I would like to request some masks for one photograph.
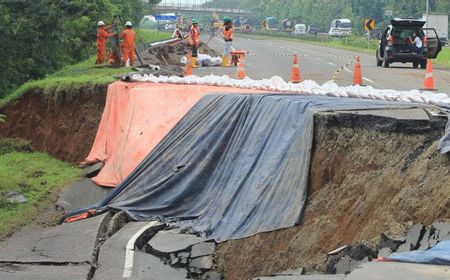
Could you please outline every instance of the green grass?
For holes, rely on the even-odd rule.
[[[0,99],[0,108],[23,95],[26,92],[33,89],[42,89],[47,96],[57,96],[60,94],[77,94],[81,86],[86,86],[105,85],[114,81],[113,76],[119,75],[131,72],[131,68],[122,67],[120,68],[114,68],[107,65],[95,66],[95,56],[93,56],[82,62],[72,65],[67,66],[56,72],[40,80],[31,80],[19,87],[11,93]],[[158,36],[157,30],[150,30],[142,29],[136,31],[136,43],[152,42],[169,38],[171,34],[162,31]]]
[[[447,67],[450,67],[450,47],[445,47],[447,48],[443,48],[439,54],[436,60],[437,63]]]
[[[57,95],[60,93],[69,93],[73,92],[75,95],[78,91],[80,86],[85,86],[102,85],[110,83],[114,80],[113,76],[123,74],[131,71],[131,68],[114,68],[107,65],[99,66],[95,65],[95,58],[94,56],[80,63],[64,67],[64,68],[50,75],[43,79],[30,81],[24,84],[2,99],[0,99],[0,108],[11,101],[20,97],[24,93],[32,89],[43,89],[47,95]]]
[[[158,41],[168,39],[170,38],[172,34],[167,32],[160,31],[158,35],[157,30],[147,29],[138,29],[136,30],[135,31],[136,35],[135,39],[137,44],[138,43],[144,43]]]
[[[50,206],[59,191],[66,185],[76,180],[80,175],[80,170],[72,165],[59,161],[43,153],[32,152],[12,151],[0,155],[0,239],[2,239],[20,226],[31,222],[42,214],[43,211]],[[8,202],[5,198],[5,194],[11,191],[15,191],[24,195],[29,201],[22,204]]]

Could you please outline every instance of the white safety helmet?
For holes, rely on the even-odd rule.
[[[100,27],[98,26],[103,26],[106,24],[102,21],[98,21],[97,26]]]
[[[126,27],[132,27],[133,26],[131,22],[132,21],[127,21],[125,24]]]

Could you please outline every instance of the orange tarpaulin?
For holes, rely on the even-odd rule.
[[[85,162],[92,163],[103,161],[105,165],[99,174],[93,179],[96,184],[103,186],[114,187],[121,183],[135,168],[144,158],[163,138],[192,107],[202,96],[208,93],[261,93],[261,91],[236,88],[194,85],[159,84],[155,83],[136,83],[114,82],[108,88],[106,104],[92,149]]]

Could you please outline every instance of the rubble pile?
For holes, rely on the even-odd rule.
[[[168,230],[160,231],[148,242],[144,249],[148,253],[161,259],[164,264],[171,267],[175,274],[177,270],[186,271],[186,276],[190,279],[204,279],[219,280],[223,277],[217,272],[213,271],[213,259],[216,248],[216,243],[212,240],[207,239],[193,235],[180,233]]]
[[[378,242],[366,243],[358,243],[354,245],[344,246],[333,251],[327,254],[327,258],[325,264],[321,264],[305,270],[307,274],[345,274],[350,272],[355,269],[363,263],[378,259],[388,258],[393,253],[401,253],[413,251],[424,251],[435,246],[440,242],[446,240],[450,240],[450,223],[438,222],[428,226],[421,224],[417,224],[411,227],[404,235],[396,237],[391,237],[384,233],[381,234]]]
[[[182,59],[186,54],[191,52],[188,41],[184,40],[175,44],[165,45],[161,45],[153,47],[145,51],[140,54],[143,64],[147,64],[160,65],[161,67],[170,66],[178,66],[182,67],[183,65],[181,62]],[[212,49],[205,44],[202,44],[198,51],[200,54],[204,54],[209,55],[215,57],[220,55],[218,52]]]

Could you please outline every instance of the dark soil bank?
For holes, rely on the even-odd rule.
[[[106,99],[106,93],[107,85],[84,87],[79,88],[78,92],[69,94],[59,93],[57,97],[47,97],[42,90],[32,90],[26,93],[18,99],[12,102],[0,109],[0,113],[6,115],[6,122],[0,125],[0,138],[7,137],[27,139],[31,141],[35,150],[48,153],[53,156],[59,159],[76,163],[82,161],[88,154],[94,140],[104,107]]]
[[[220,271],[224,273],[226,279],[240,280],[258,276],[268,275],[298,267],[304,267],[320,271],[320,264],[326,260],[325,254],[341,246],[365,240],[370,241],[378,238],[383,231],[400,235],[408,224],[417,223],[432,224],[435,220],[450,218],[450,156],[437,154],[436,142],[443,134],[446,118],[439,121],[402,121],[381,117],[346,114],[316,114],[314,142],[309,184],[309,196],[302,224],[295,227],[257,235],[246,239],[230,241],[220,244],[216,256],[216,262]]]

